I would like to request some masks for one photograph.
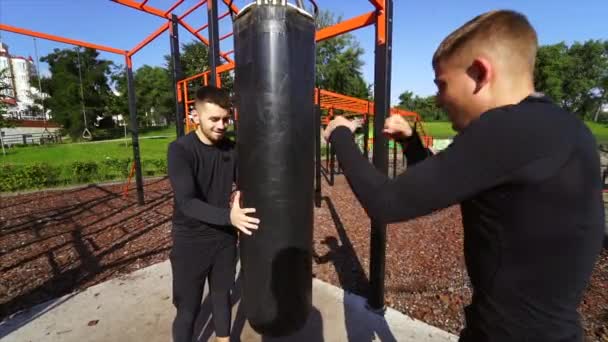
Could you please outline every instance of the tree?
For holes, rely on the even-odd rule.
[[[355,39],[351,34],[344,34],[339,36],[317,43],[316,54],[316,84],[320,88],[360,98],[369,99],[370,93],[368,86],[363,78],[361,69],[364,63],[361,58],[364,52]],[[317,29],[321,29],[333,25],[342,19],[335,20],[333,13],[326,11],[320,11],[316,21]]]
[[[62,125],[65,130],[74,138],[80,137],[85,128],[82,108],[81,91],[81,85],[83,94],[86,113],[87,128],[92,131],[94,127],[92,124],[97,116],[103,116],[113,95],[108,84],[108,77],[111,73],[112,61],[99,59],[99,53],[94,49],[87,48],[80,51],[80,64],[77,51],[73,49],[56,49],[48,55],[41,57],[40,61],[48,63],[51,76],[43,87],[49,96],[44,100],[45,108],[49,109],[52,113],[54,121]],[[82,79],[82,86],[79,77],[79,63]]]
[[[8,73],[9,72],[8,68],[3,68],[5,69],[0,70],[0,129],[3,128],[13,127],[15,125],[5,117],[7,110],[7,105],[5,101],[9,99],[6,91],[11,88]]]
[[[416,112],[426,121],[444,121],[448,120],[446,112],[439,107],[436,102],[436,98],[434,95],[426,97],[422,97],[415,95],[410,91],[406,91],[399,95],[399,103],[398,107],[410,111]]]
[[[184,77],[189,77],[203,72],[209,70],[209,47],[200,41],[192,41],[181,45],[180,57],[180,61]],[[221,74],[221,86],[232,91],[234,80],[232,75],[227,72]],[[164,55],[169,78],[172,83],[171,72],[173,63],[170,55]],[[200,84],[200,80],[196,80],[189,85],[192,91],[191,97]],[[221,56],[219,61],[222,61]]]
[[[535,72],[535,86],[538,91],[545,93],[564,108],[581,116],[589,119],[596,115],[601,107],[606,101],[608,70],[608,41],[590,40],[583,43],[576,42],[568,47],[564,42],[540,47],[537,56]]]

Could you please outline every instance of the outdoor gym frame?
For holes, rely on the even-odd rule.
[[[138,204],[144,205],[144,195],[139,146],[135,91],[132,68],[132,56],[167,30],[170,34],[170,47],[172,62],[172,72],[176,102],[176,129],[178,137],[183,135],[188,111],[188,82],[202,77],[202,84],[220,85],[220,74],[235,68],[234,62],[229,56],[234,51],[222,52],[219,48],[219,42],[231,36],[232,32],[219,37],[218,21],[238,11],[232,0],[222,0],[229,10],[218,16],[218,0],[201,0],[179,15],[173,13],[185,0],[177,0],[166,11],[147,5],[148,0],[135,1],[129,0],[110,0],[114,2],[168,20],[129,51],[2,24],[0,30],[108,52],[121,55],[125,57],[128,89],[128,97]],[[316,204],[320,207],[320,142],[321,108],[345,110],[355,114],[363,115],[366,119],[364,144],[366,156],[368,151],[368,119],[373,116],[375,122],[381,123],[374,126],[373,163],[383,174],[388,174],[388,142],[382,131],[383,123],[390,110],[390,98],[393,4],[393,0],[368,0],[373,7],[371,11],[317,31],[315,41],[321,41],[371,25],[375,25],[375,56],[374,103],[317,89],[315,98],[317,123],[316,142],[317,147]],[[370,291],[368,295],[368,304],[370,309],[381,314],[385,312],[384,297],[385,253],[386,239],[386,223],[371,219],[370,266]],[[179,45],[178,30],[179,24],[209,47],[210,65],[208,71],[184,78],[179,61]],[[204,4],[207,4],[207,23],[199,28],[192,27],[184,19]],[[416,113],[404,112],[401,115],[414,117],[417,122],[419,118]],[[203,37],[199,32],[208,28],[208,38]],[[220,58],[224,60],[225,64],[220,64]]]

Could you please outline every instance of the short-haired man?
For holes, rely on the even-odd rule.
[[[467,268],[473,288],[472,303],[465,309],[466,325],[461,334],[461,341],[490,341],[581,342],[584,338],[577,309],[602,245],[604,218],[599,158],[594,137],[580,119],[535,92],[533,79],[537,46],[537,35],[524,15],[513,11],[503,10],[485,13],[468,22],[447,37],[440,45],[433,58],[439,103],[447,112],[457,135],[447,149],[418,163],[392,181],[376,171],[358,151],[352,137],[356,124],[340,117],[329,124],[324,135],[332,142],[344,172],[354,192],[371,217],[386,223],[408,220],[460,202],[465,236],[464,249]],[[404,135],[391,117],[386,126],[386,133]]]
[[[177,310],[173,326],[173,338],[175,342],[192,342],[194,325],[200,308],[205,281],[209,280],[213,320],[216,333],[216,341],[228,341],[230,336],[231,316],[230,292],[235,278],[237,230],[248,235],[258,227],[259,219],[247,215],[255,212],[254,208],[241,208],[237,191],[231,207],[230,201],[237,170],[237,163],[234,145],[225,135],[230,118],[230,101],[227,91],[206,85],[196,91],[194,122],[198,125],[197,129],[171,143],[168,150],[168,174],[174,193],[174,207],[172,235],[173,244],[170,256],[173,280],[173,302]]]

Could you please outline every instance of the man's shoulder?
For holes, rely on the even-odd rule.
[[[169,143],[168,149],[169,153],[176,153],[181,152],[190,151],[192,146],[193,146],[192,133],[190,133],[183,136],[177,138],[173,141]]]

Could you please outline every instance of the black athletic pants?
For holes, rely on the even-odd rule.
[[[173,280],[173,303],[177,310],[172,329],[174,342],[191,342],[193,338],[196,319],[200,310],[205,281],[209,279],[213,321],[215,328],[216,336],[225,337],[230,336],[231,314],[230,291],[234,283],[236,267],[236,243],[234,239],[228,238],[204,239],[196,239],[174,236],[170,258]]]

